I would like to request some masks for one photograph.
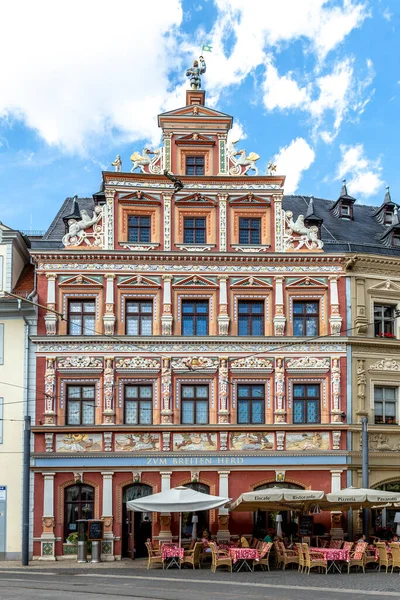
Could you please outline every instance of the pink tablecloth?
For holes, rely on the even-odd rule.
[[[329,561],[342,561],[349,562],[350,558],[350,554],[348,550],[328,548],[324,548],[310,547],[310,552],[313,552],[323,554],[324,558]]]
[[[232,559],[234,564],[239,560],[259,560],[259,554],[258,550],[251,548],[230,548],[229,553]]]
[[[176,558],[183,559],[184,555],[184,550],[183,548],[171,546],[164,545],[163,544],[161,554],[162,552],[162,559],[164,560],[167,558]]]

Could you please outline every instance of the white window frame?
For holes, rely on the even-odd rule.
[[[375,390],[376,387],[385,388],[395,388],[395,417],[396,423],[391,425],[399,425],[399,386],[394,383],[388,382],[374,382],[372,388],[372,396],[371,400],[374,416],[373,423],[375,426]],[[380,425],[384,426],[386,425],[390,426],[390,424],[383,423],[381,424],[376,424],[376,425]],[[382,400],[383,404],[387,400]],[[383,412],[383,418],[385,415],[383,410]]]

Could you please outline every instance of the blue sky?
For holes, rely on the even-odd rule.
[[[234,116],[234,138],[241,137],[240,147],[259,153],[259,170],[263,174],[270,159],[276,160],[278,172],[287,175],[286,192],[336,199],[343,176],[347,179],[349,191],[361,203],[380,204],[389,183],[393,200],[400,202],[400,178],[397,153],[400,122],[400,93],[399,52],[400,2],[396,0],[217,0],[161,0],[141,4],[123,0],[113,5],[102,0],[61,4],[43,0],[39,4],[26,0],[17,0],[1,8],[6,26],[0,40],[2,76],[0,83],[0,221],[19,229],[46,229],[66,195],[92,195],[99,187],[102,172],[119,153],[128,171],[130,154],[148,144],[161,145],[156,119],[157,113],[184,105],[185,70],[199,53],[202,39],[213,46],[213,53],[206,53],[207,72],[203,79],[208,104]]]

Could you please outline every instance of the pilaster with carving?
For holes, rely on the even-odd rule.
[[[218,389],[219,405],[218,410],[218,422],[222,424],[229,423],[229,417],[228,398],[229,394],[228,389],[229,384],[228,381],[228,366],[226,358],[220,357],[219,362],[218,382],[219,386]]]
[[[274,202],[274,206],[275,228],[275,252],[280,252],[284,251],[283,237],[284,229],[284,224],[283,222],[284,218],[284,214],[282,208],[282,197],[277,195],[273,196]]]
[[[341,423],[342,412],[340,408],[340,359],[336,357],[332,358],[331,375],[331,423]]]
[[[224,336],[228,335],[230,319],[228,315],[227,292],[227,284],[228,276],[220,276],[219,279],[220,290],[219,307],[219,314],[217,319],[218,325],[218,332],[220,336]]]
[[[164,282],[163,293],[163,310],[161,318],[162,328],[162,335],[172,335],[173,318],[171,308],[171,289],[172,275],[164,275],[163,278]]]
[[[56,301],[55,284],[57,277],[57,273],[46,273],[46,277],[48,281],[47,290],[47,312],[44,318],[46,330],[46,335],[56,335],[57,331],[57,324],[58,318],[55,312],[56,306]]]
[[[103,317],[104,331],[105,335],[113,335],[115,326],[116,318],[114,312],[114,284],[115,274],[105,274],[106,282],[106,302],[105,313]]]
[[[168,425],[172,423],[171,391],[172,381],[172,377],[171,360],[168,358],[162,358],[161,396],[161,425]]]
[[[114,357],[105,357],[105,365],[103,386],[104,400],[103,423],[106,424],[113,424],[115,416],[114,405],[114,361]]]
[[[171,171],[171,143],[172,133],[170,132],[164,132],[163,135],[164,144],[163,153],[164,154],[163,159],[164,169],[168,171]]]
[[[340,335],[341,328],[342,324],[342,318],[339,311],[338,286],[337,282],[338,280],[337,276],[329,277],[330,285],[330,316],[329,320],[330,328],[331,335],[337,336]]]
[[[227,158],[226,149],[227,135],[225,134],[219,133],[218,135],[219,147],[219,175],[226,175],[227,173]]]
[[[219,206],[219,234],[220,238],[219,243],[219,248],[221,252],[226,252],[227,248],[227,204],[228,194],[218,194]]]
[[[355,282],[356,288],[356,312],[355,325],[357,328],[357,335],[362,336],[367,335],[368,331],[368,321],[366,309],[365,288],[365,278],[356,278]]]
[[[368,416],[368,412],[366,409],[366,392],[367,380],[365,368],[365,360],[361,359],[357,359],[357,409],[356,413],[359,418],[359,422],[361,422],[361,417]]]
[[[114,205],[115,189],[105,189],[106,204],[103,208],[104,230],[104,248],[107,250],[114,250]]]
[[[285,395],[285,373],[284,360],[280,358],[276,359],[275,374],[275,385],[276,405],[274,414],[275,416],[275,423],[286,423]]]
[[[56,386],[56,379],[55,362],[55,358],[51,357],[47,357],[46,360],[45,383],[45,411],[44,415],[45,419],[45,425],[56,425],[56,415],[55,404],[56,392],[55,394]]]
[[[274,323],[274,332],[275,336],[283,336],[285,332],[285,325],[286,319],[284,315],[283,292],[283,278],[278,276],[275,280],[275,313],[273,321]]]
[[[171,195],[163,194],[164,204],[164,251],[171,251]]]

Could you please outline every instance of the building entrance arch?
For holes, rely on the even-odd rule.
[[[392,508],[388,508],[374,511],[374,518],[372,519],[374,526],[374,531],[379,537],[388,539],[392,537],[392,534],[396,533],[397,525],[394,521],[396,513],[400,509]],[[373,488],[385,491],[400,493],[400,478],[399,480],[385,481],[385,482],[374,485]]]
[[[135,483],[124,487],[122,497],[123,506],[122,507],[123,520],[122,543],[122,557],[128,557],[132,559],[142,557],[147,555],[145,544],[146,540],[152,537],[152,513],[146,513],[131,511],[128,512],[126,502],[151,495],[153,491],[152,487],[148,485],[139,483]]]
[[[295,533],[294,528],[294,520],[296,517],[294,511],[267,511],[257,510],[254,514],[254,536],[259,538],[264,537],[267,530],[276,530],[276,524],[275,517],[279,512],[282,516],[282,531],[287,535]],[[298,484],[287,482],[270,482],[256,487],[252,490],[257,491],[274,488],[297,489],[304,489],[304,487]]]
[[[195,514],[198,518],[197,529],[197,537],[201,538],[204,530],[209,531],[209,510],[205,511],[199,511],[195,513],[191,512],[182,512],[182,538],[191,538],[193,530],[193,517]],[[196,482],[188,483],[183,486],[189,488],[201,493],[210,494],[210,488],[207,484]]]

